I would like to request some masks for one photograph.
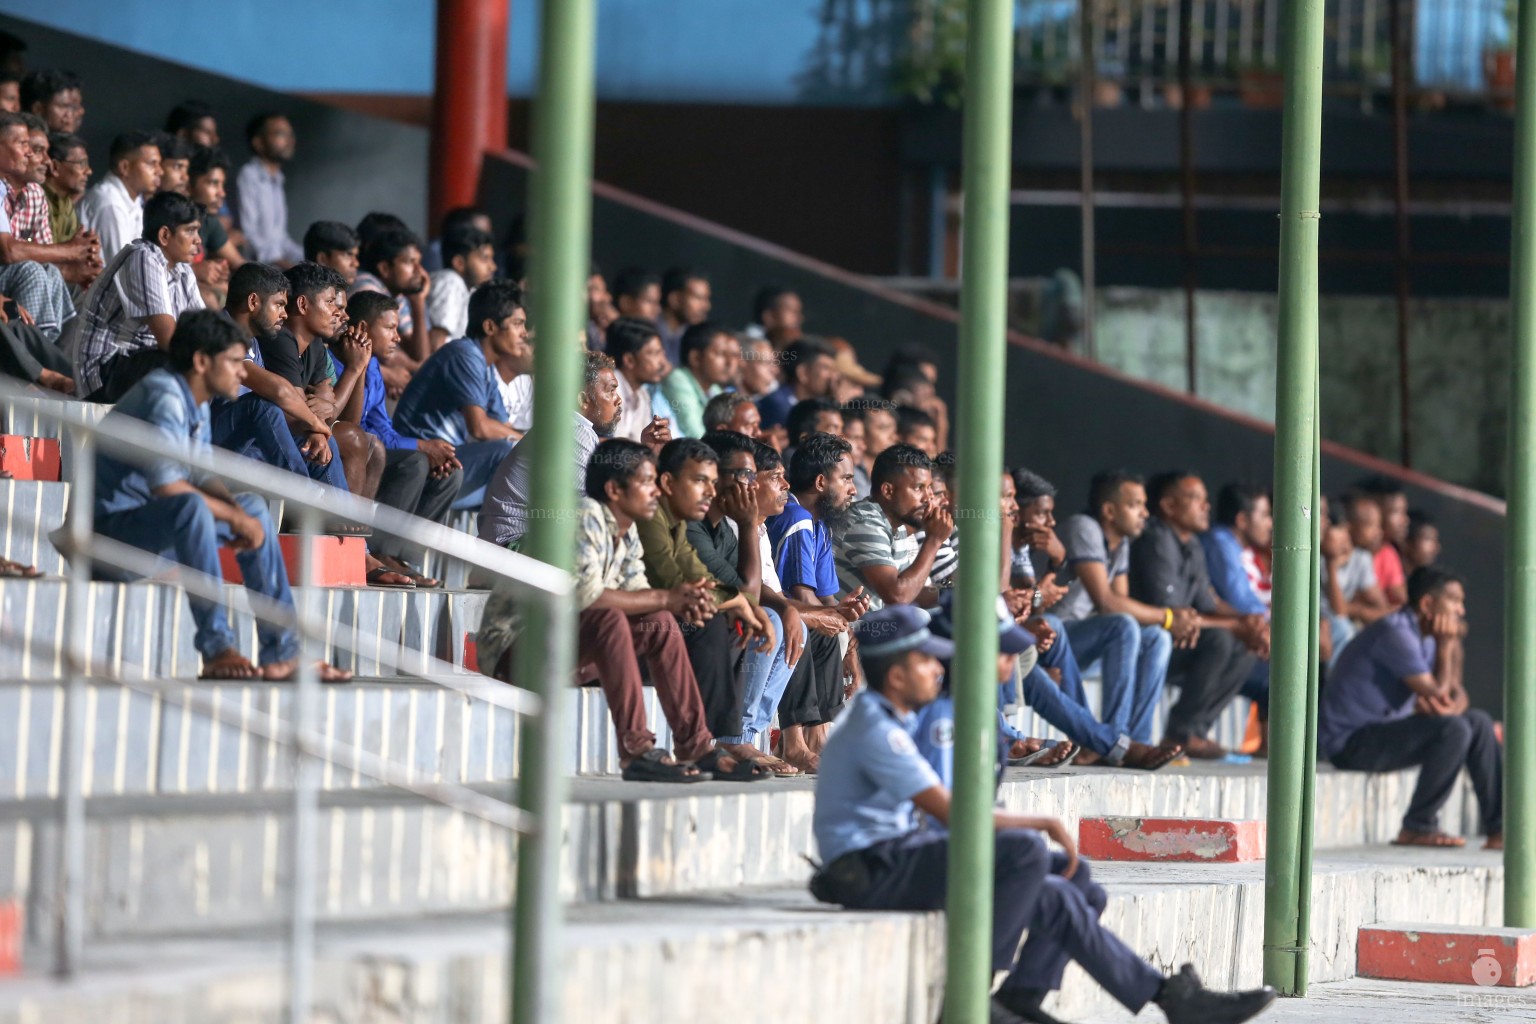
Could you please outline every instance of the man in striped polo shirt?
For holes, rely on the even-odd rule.
[[[840,592],[846,594],[862,586],[869,595],[872,609],[888,604],[915,604],[929,608],[937,603],[938,591],[928,581],[935,558],[954,529],[952,512],[932,499],[932,462],[923,451],[908,444],[895,444],[881,452],[872,466],[870,497],[853,504],[846,518],[832,526],[835,560]],[[917,540],[917,530],[923,531],[923,541]]]

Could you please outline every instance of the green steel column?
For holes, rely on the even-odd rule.
[[[1518,16],[1516,76],[1516,121],[1511,296],[1514,309],[1507,518],[1506,672],[1505,677],[1505,848],[1504,925],[1514,927],[1536,927],[1536,645],[1530,632],[1536,619],[1536,491],[1532,485],[1536,466],[1536,289],[1536,126],[1536,61],[1528,56],[1536,53],[1536,5],[1519,3]]]
[[[531,470],[529,530],[522,551],[534,558],[568,569],[573,567],[575,494],[574,439],[570,419],[583,372],[586,281],[590,270],[591,180],[593,154],[595,17],[593,0],[565,0],[543,4],[539,88],[534,114],[533,155],[538,163],[530,182],[531,237],[530,310],[537,327],[534,419],[529,442],[536,446]],[[574,615],[568,604],[558,607],[529,604],[522,609],[525,622],[517,652],[517,680],[545,697],[542,715],[524,721],[518,802],[537,817],[537,831],[519,838],[515,919],[513,1018],[514,1024],[555,1024],[564,969],[560,952],[560,823],[565,784],[562,759],[564,693],[575,663]]]
[[[1006,312],[1012,80],[1013,0],[969,0],[963,145],[962,287],[958,392],[960,396],[957,438],[958,520],[964,535],[957,578],[955,685],[954,793],[948,885],[948,975],[945,1020],[966,1024],[987,1021],[991,970],[991,937],[994,846],[992,820],[995,747],[997,618],[1002,526],[998,518],[1002,451]]]
[[[1313,579],[1315,568],[1313,486],[1316,469],[1317,281],[1324,0],[1296,0],[1286,5],[1283,62],[1286,86],[1283,126],[1278,363],[1274,501],[1276,526],[1274,542],[1268,815],[1268,850],[1265,891],[1264,977],[1283,994],[1297,995],[1306,973],[1296,969],[1306,943],[1300,929],[1310,897],[1310,878],[1303,875],[1302,843],[1311,837],[1308,775],[1316,769],[1307,756],[1309,663],[1315,661]]]

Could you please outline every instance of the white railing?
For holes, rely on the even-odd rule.
[[[309,1020],[315,933],[313,857],[319,789],[316,772],[324,760],[518,833],[521,856],[556,863],[560,839],[559,789],[548,784],[519,787],[519,803],[502,802],[460,784],[422,784],[397,765],[317,730],[318,674],[326,634],[319,615],[304,606],[317,598],[309,545],[300,545],[300,579],[293,609],[249,593],[249,609],[257,620],[296,630],[302,641],[291,719],[254,724],[187,687],[144,680],[108,680],[129,689],[151,693],[288,747],[294,759],[293,822],[290,847],[289,1016],[295,1022]],[[86,808],[83,780],[86,689],[102,668],[92,664],[84,630],[90,580],[97,563],[137,576],[152,576],[167,568],[161,557],[94,534],[92,527],[96,457],[103,453],[134,464],[166,458],[163,435],[145,424],[121,417],[102,420],[83,404],[42,398],[0,378],[0,408],[58,428],[70,443],[64,466],[71,488],[67,534],[69,569],[65,621],[71,622],[61,741],[57,753],[58,811],[63,861],[56,901],[54,973],[63,978],[79,973],[84,942]],[[174,455],[184,465],[280,501],[295,511],[305,533],[316,534],[322,521],[345,521],[397,537],[506,581],[520,601],[547,609],[546,663],[555,666],[569,660],[571,579],[564,571],[435,523],[325,487],[318,501],[314,482],[217,448]],[[558,777],[561,761],[560,700],[548,701],[529,690],[465,674],[449,662],[331,623],[328,642],[351,652],[366,648],[373,659],[404,674],[523,715],[541,736],[521,748],[538,752],[539,764],[524,766],[543,781]],[[548,969],[557,961],[545,948],[558,932],[558,904],[548,899],[515,900],[519,941],[514,944],[514,973]],[[224,580],[179,567],[177,582],[188,593],[217,603],[228,600]]]

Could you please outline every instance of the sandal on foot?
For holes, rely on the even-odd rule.
[[[34,567],[0,557],[0,578],[36,578],[42,574]]]
[[[402,559],[391,556],[376,556],[386,569],[392,570],[410,579],[417,589],[436,589],[442,586],[441,580],[427,576]]]
[[[761,753],[750,760],[766,770],[771,778],[793,778],[800,777],[806,774],[801,769],[774,755]]]
[[[1439,830],[1428,832],[1413,832],[1405,829],[1392,841],[1392,845],[1399,846],[1431,847],[1440,848],[1459,848],[1465,846],[1467,840],[1458,836],[1454,836]]]
[[[721,767],[721,759],[730,755],[716,748],[712,750],[695,762],[700,771],[709,773],[714,780],[736,782],[758,782],[765,781],[771,777],[771,773],[752,761],[737,759],[734,767],[728,770]]]
[[[228,681],[258,678],[261,674],[260,670],[236,650],[229,649],[205,661],[199,678],[205,680]]]
[[[397,589],[415,589],[416,585],[408,576],[395,570],[380,566],[368,571],[365,578],[368,586]]]
[[[622,769],[622,777],[625,781],[654,782],[688,784],[707,781],[713,777],[709,774],[701,772],[693,766],[672,762],[670,752],[661,748],[654,748],[636,757]]]

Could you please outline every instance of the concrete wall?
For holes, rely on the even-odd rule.
[[[1410,304],[1411,423],[1414,469],[1495,495],[1505,493],[1510,306],[1504,301],[1435,299]],[[1324,296],[1320,310],[1324,437],[1395,462],[1400,458],[1396,302],[1386,297]],[[1199,395],[1226,408],[1271,421],[1274,413],[1276,302],[1274,295],[1231,292],[1200,292],[1197,297]],[[1130,375],[1177,389],[1185,387],[1184,296],[1178,291],[1113,288],[1101,290],[1098,303],[1098,350],[1104,362]]]

